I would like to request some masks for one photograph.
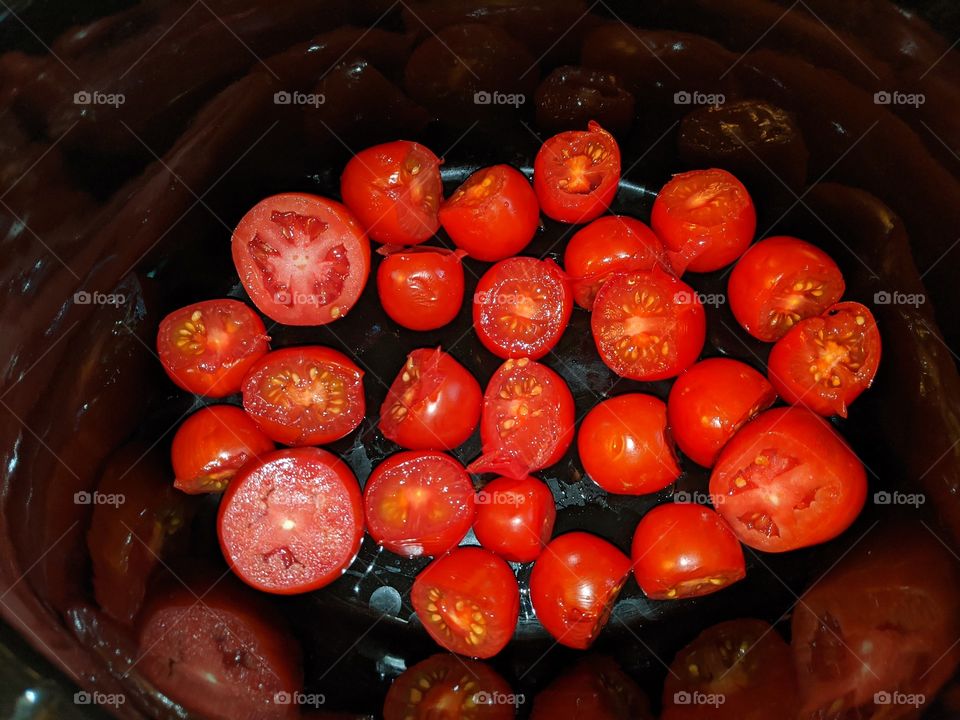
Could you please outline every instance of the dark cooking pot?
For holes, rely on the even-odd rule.
[[[827,248],[845,271],[849,296],[874,308],[885,344],[877,381],[838,426],[870,469],[871,499],[855,525],[831,543],[781,556],[748,552],[748,579],[717,595],[678,603],[650,602],[630,580],[595,651],[613,659],[658,705],[668,663],[698,632],[722,620],[762,617],[788,636],[792,614],[848,602],[847,617],[887,617],[896,682],[881,691],[926,691],[921,707],[889,707],[855,717],[956,717],[960,595],[960,382],[955,361],[960,335],[955,281],[960,233],[960,58],[948,47],[959,28],[952,8],[923,7],[945,33],[884,0],[757,0],[626,3],[434,1],[351,3],[147,0],[90,4],[68,12],[43,2],[7,6],[0,28],[6,50],[0,57],[0,225],[4,240],[0,412],[3,511],[0,517],[0,609],[4,618],[4,701],[16,717],[181,717],[197,698],[161,695],[136,669],[142,655],[127,627],[104,614],[94,599],[88,542],[115,549],[126,564],[123,591],[152,598],[175,576],[221,577],[225,568],[212,530],[217,498],[180,497],[167,488],[170,431],[202,401],[173,388],[153,355],[157,323],[168,311],[196,300],[226,296],[246,299],[229,255],[229,234],[245,211],[266,194],[294,190],[337,196],[339,173],[352,150],[397,137],[417,139],[446,157],[443,174],[447,192],[481,165],[508,162],[528,172],[543,135],[599,117],[619,134],[626,176],[612,210],[647,219],[655,191],[677,169],[711,164],[737,171],[757,199],[761,234],[795,234]],[[379,716],[387,688],[404,669],[438,651],[412,616],[406,592],[425,561],[403,561],[366,539],[348,574],[324,591],[271,599],[261,612],[286,626],[303,656],[304,688],[344,717]],[[332,446],[364,481],[374,465],[397,449],[376,431],[376,412],[408,351],[443,344],[484,383],[500,363],[471,334],[469,306],[449,328],[423,333],[399,332],[369,287],[348,318],[323,328],[271,327],[274,347],[317,342],[347,351],[365,368],[368,416],[356,433]],[[644,497],[609,497],[590,481],[573,451],[542,474],[558,501],[557,532],[585,528],[626,549],[639,517],[678,492],[704,492],[708,473],[687,460],[676,487]],[[587,313],[577,311],[555,354],[545,360],[571,385],[579,418],[602,397],[642,389],[665,398],[670,382],[644,384],[615,378],[595,355]],[[517,637],[491,664],[525,700],[519,712],[580,657],[554,644],[540,627],[524,593]],[[708,356],[726,354],[761,367],[768,348],[744,336],[724,303],[708,308]],[[135,498],[122,533],[84,499],[99,487]],[[547,221],[526,253],[559,258],[570,228]],[[705,96],[757,101],[738,114],[718,115],[697,106]],[[886,583],[911,591],[917,575],[932,579],[940,590],[883,595],[866,579],[886,575]],[[726,275],[720,271],[691,281],[703,294],[723,295]],[[818,670],[846,672],[841,640],[832,661],[817,655]],[[945,619],[943,636],[916,644],[931,616]],[[151,535],[160,507],[187,520]],[[558,65],[581,65],[600,71],[588,81],[575,68],[539,84]],[[486,265],[467,260],[468,298]],[[480,452],[476,436],[454,453],[467,462]],[[761,124],[758,107],[775,108],[779,122]],[[901,603],[923,608],[908,621],[898,614]],[[747,144],[731,141],[730,122]],[[518,567],[522,588],[530,564]]]

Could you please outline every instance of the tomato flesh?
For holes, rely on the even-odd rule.
[[[451,322],[458,314],[462,306],[464,291],[464,274],[460,253],[441,248],[422,247],[395,249],[380,248],[384,258],[378,269],[377,278],[378,295],[385,311],[396,323],[411,330],[422,331],[437,329]]]
[[[503,477],[493,480],[476,494],[477,515],[473,530],[482,546],[513,562],[530,562],[537,558],[551,537],[556,516],[554,497],[546,484],[536,478],[528,477],[516,479]]]

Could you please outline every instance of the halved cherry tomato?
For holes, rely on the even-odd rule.
[[[362,499],[357,481],[348,466],[333,454],[318,448],[293,448],[264,455],[259,462],[249,464],[239,471],[223,495],[218,514],[218,532],[222,551],[234,573],[251,586],[266,592],[281,594],[302,593],[328,585],[342,575],[357,554],[364,531]]]
[[[363,373],[347,356],[335,350],[318,345],[286,348],[269,353],[252,367],[243,384],[243,407],[270,438],[277,442],[289,445],[315,445],[328,443],[343,437],[356,428],[366,413],[362,379]]]
[[[439,227],[438,211],[442,200],[442,184],[439,168],[441,161],[427,148],[411,141],[396,141],[367,148],[356,155],[347,163],[341,178],[341,193],[344,203],[356,216],[371,238],[381,243],[401,245],[415,245],[433,236]]]
[[[667,503],[654,508],[641,518],[634,535],[632,549],[634,574],[640,587],[649,598],[656,600],[667,600],[695,597],[714,593],[745,577],[745,562],[741,547],[737,539],[717,513],[705,506],[689,503]]]
[[[533,471],[547,467],[559,461],[571,444],[574,434],[574,404],[572,395],[561,377],[544,365],[525,358],[507,360],[490,379],[485,392],[481,428],[482,455],[468,466],[468,471],[476,473],[494,472],[520,479]]]
[[[542,210],[549,218],[568,223],[585,223],[596,218],[607,210],[616,195],[621,171],[620,150],[613,136],[591,120],[586,131],[567,131],[548,138],[539,151],[534,162],[534,189]]]
[[[856,302],[841,302],[830,307],[822,315],[802,320],[774,345],[768,360],[769,379],[780,395],[789,403],[803,405],[821,415],[846,417],[848,405],[873,383],[881,357],[881,341],[874,317],[866,307]]]
[[[495,554],[478,547],[460,547],[435,560],[417,575],[411,590],[411,602],[422,624],[433,639],[448,650],[472,657],[487,658],[497,654],[513,637],[519,612],[519,589],[516,578],[509,565]]]
[[[641,270],[651,270],[656,267],[670,268],[665,248],[650,228],[640,221],[630,217],[613,215],[598,218],[572,236],[567,245],[564,255],[564,269],[571,279],[575,299],[578,305],[588,310],[592,310],[596,293],[612,272],[627,272]]]
[[[377,543],[402,556],[440,555],[456,546],[468,532],[475,518],[474,487],[464,468],[454,458],[439,452],[404,451],[391,456],[374,468],[364,488],[364,510],[369,532]]]
[[[824,542],[838,536],[856,519],[865,502],[867,487],[864,465],[829,423],[803,407],[769,409],[741,428],[721,452],[710,478],[710,491],[713,504],[743,543],[766,552],[783,552]]]
[[[496,263],[482,276],[477,286],[473,303],[473,321],[478,337],[487,349],[502,358],[521,357],[537,359],[548,353],[557,343],[569,323],[573,304],[571,286],[565,274],[553,261],[524,257],[514,257]]]
[[[172,464],[175,476],[174,487],[189,494],[213,492],[222,492],[236,472],[248,462],[276,448],[273,441],[262,432],[257,425],[242,409],[228,405],[217,405],[203,408],[192,415],[179,427],[172,442],[171,451]]]
[[[728,284],[730,307],[739,324],[753,336],[763,341],[772,342],[782,337],[798,322],[808,317],[819,315],[831,305],[839,301],[845,291],[845,282],[839,268],[829,255],[810,243],[790,236],[775,236],[760,241],[748,249],[733,268]]]
[[[651,226],[671,253],[674,270],[679,273],[688,270],[695,272],[708,272],[720,269],[739,258],[751,243],[756,227],[756,214],[753,201],[743,184],[727,171],[718,169],[692,171],[675,175],[660,191],[652,207]]]
[[[422,331],[440,328],[453,320],[459,312],[462,305],[464,292],[464,273],[461,260],[461,253],[442,248],[426,247],[396,249],[381,248],[380,252],[385,256],[378,269],[377,278],[378,295],[385,311],[399,325],[412,330]]]
[[[545,483],[535,478],[529,476],[517,479],[502,477],[493,480],[476,494],[477,515],[473,530],[482,546],[513,562],[530,562],[537,558],[551,537],[556,516],[555,502],[552,493]]]
[[[578,448],[581,461],[588,476],[607,492],[634,495],[656,492],[670,485],[681,474],[667,429],[667,406],[655,396],[633,393],[610,398],[596,405],[582,421],[578,437]]]
[[[370,269],[370,243],[354,216],[340,203],[314,195],[299,193],[287,193],[266,198],[253,207],[240,221],[232,236],[233,260],[244,287],[254,303],[263,313],[277,322],[289,325],[323,325],[342,317],[355,305],[366,283]]]
[[[584,650],[592,644],[608,620],[614,604],[630,572],[631,562],[627,556],[610,543],[594,535],[583,532],[570,532],[553,539],[535,563],[530,578],[530,595],[534,610],[543,627],[561,644]]]
[[[590,324],[600,357],[609,368],[622,377],[645,381],[661,380],[675,376],[694,363],[701,352],[706,336],[705,312],[695,291],[677,278],[659,269],[645,272],[617,273],[605,282],[596,297]]]
[[[497,165],[476,171],[467,179],[441,207],[439,215],[442,225],[456,246],[475,259],[490,262],[501,260],[517,254],[528,245],[536,233],[540,220],[536,195],[526,177],[519,171],[508,165]]]
[[[766,720],[783,716],[785,707],[792,711],[796,706],[797,688],[790,648],[769,624],[761,620],[743,619],[719,623],[702,632],[674,658],[664,685],[662,720]]]
[[[438,654],[412,666],[393,681],[387,694],[383,711],[384,720],[512,720],[515,716],[515,706],[503,701],[512,694],[511,686],[494,670],[484,663],[466,659],[450,654]]]
[[[575,665],[572,670],[564,673],[536,696],[530,718],[534,720],[653,720],[647,697],[633,679],[623,672],[614,660],[604,656],[589,655]]]
[[[167,374],[176,385],[189,392],[212,397],[222,397],[238,392],[250,366],[269,350],[265,327],[259,316],[243,303],[235,300],[224,299],[205,301],[184,307],[166,316],[160,323],[157,342],[158,355]]]
[[[482,397],[480,385],[465,367],[439,348],[414,350],[408,356],[402,370],[392,384],[381,408],[379,427],[384,436],[402,447],[417,450],[450,450],[464,443],[476,428],[480,418]]]
[[[679,448],[696,463],[708,468],[713,466],[721,450],[741,426],[774,403],[776,396],[773,388],[763,375],[744,363],[726,358],[711,358],[694,364],[679,376],[670,391],[667,408],[670,431]]]

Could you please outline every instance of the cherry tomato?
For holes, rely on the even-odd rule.
[[[781,338],[797,323],[806,318],[819,315],[831,305],[839,301],[845,290],[845,282],[839,268],[830,256],[815,246],[794,237],[778,236],[764,239],[749,248],[733,268],[728,284],[730,308],[739,323],[752,336],[766,342],[773,342]]]
[[[448,354],[437,348],[413,350],[408,356],[402,370],[392,384],[381,408],[379,427],[384,436],[403,447],[416,450],[450,450],[464,443],[478,426],[481,412],[482,395],[479,384],[469,371]]]
[[[616,75],[599,70],[575,66],[563,66],[555,69],[541,83],[535,92],[537,127],[548,132],[556,132],[582,127],[591,120],[595,120],[615,133],[626,133],[635,119],[635,99]]]
[[[608,620],[614,604],[630,572],[631,562],[627,556],[607,541],[585,532],[571,532],[553,539],[535,563],[530,578],[530,595],[534,610],[543,627],[562,645],[585,650],[592,644]]]
[[[848,405],[873,383],[881,357],[881,339],[873,316],[865,306],[854,302],[843,302],[831,306],[820,316],[803,319],[774,345],[768,360],[769,379],[780,395],[789,403],[803,405],[821,415],[846,417]]]
[[[482,456],[468,466],[468,471],[476,473],[494,472],[520,479],[533,471],[547,467],[559,461],[571,444],[574,434],[574,404],[572,395],[561,377],[544,365],[525,358],[507,360],[493,375],[486,388],[481,423]]]
[[[660,269],[646,272],[617,273],[604,283],[597,295],[591,319],[591,328],[598,351],[604,363],[620,376],[636,380],[651,381],[674,377],[695,362],[705,342],[706,332],[705,312],[695,291],[683,282]]]
[[[478,337],[486,348],[501,358],[528,357],[536,360],[548,353],[557,343],[569,323],[573,304],[571,286],[564,273],[553,261],[524,257],[515,257],[495,263],[481,278],[475,292],[473,306],[473,321]]]
[[[681,450],[696,463],[708,468],[713,466],[721,450],[741,426],[774,403],[776,396],[773,388],[763,375],[744,363],[726,358],[712,358],[694,364],[678,377],[671,389],[667,405],[668,420],[672,436]]]
[[[255,305],[272,320],[288,325],[324,325],[346,315],[360,297],[370,272],[370,243],[354,216],[341,204],[318,196],[301,193],[287,193],[266,198],[253,207],[240,221],[232,236],[233,260],[244,287]]]
[[[716,592],[745,577],[745,561],[739,542],[718,514],[706,506],[689,503],[667,503],[654,508],[642,518],[635,531],[632,547],[635,577],[646,595],[653,600],[663,600],[696,597]]]
[[[222,492],[238,469],[252,459],[275,449],[275,445],[242,409],[227,405],[217,405],[203,408],[192,415],[179,427],[172,442],[171,459],[175,476],[174,487],[189,494],[213,492]]]
[[[472,657],[487,658],[497,654],[513,636],[519,613],[519,588],[513,572],[505,561],[489,551],[476,547],[460,547],[435,560],[416,576],[411,592],[411,601],[420,621],[433,639],[447,650]]]
[[[588,310],[592,310],[596,294],[602,284],[614,272],[627,272],[641,270],[651,270],[656,267],[669,268],[669,262],[663,245],[650,228],[640,221],[626,216],[613,215],[598,218],[572,236],[567,245],[564,255],[564,267],[572,282],[575,299],[578,305]]]
[[[500,700],[512,694],[511,687],[497,672],[484,663],[470,660],[449,654],[437,654],[409,668],[392,682],[386,697],[383,713],[384,720],[513,720],[516,707]]]
[[[356,557],[364,531],[363,505],[358,484],[348,466],[333,454],[318,448],[293,448],[267,454],[257,463],[249,464],[239,471],[223,495],[218,515],[218,530],[221,548],[233,571],[245,582],[262,591],[280,594],[302,593],[328,585],[341,575]]]
[[[614,138],[597,123],[591,120],[586,131],[567,131],[549,138],[539,150],[534,162],[534,188],[542,210],[549,218],[568,223],[585,223],[596,218],[607,210],[615,197],[620,178],[621,168],[620,150]]]
[[[670,485],[681,473],[667,431],[667,416],[666,405],[656,397],[637,393],[623,395],[608,399],[595,406],[583,420],[578,437],[578,450],[584,469],[589,477],[607,492],[637,495],[656,492]]]
[[[364,509],[369,532],[377,543],[402,556],[440,555],[456,546],[468,532],[475,518],[474,487],[464,468],[453,457],[437,452],[404,451],[391,456],[378,465],[371,474],[364,488]]]
[[[263,322],[249,307],[236,300],[210,300],[187,306],[167,315],[160,323],[157,342],[158,354],[165,371],[172,381],[181,388],[190,392],[211,397],[223,397],[239,391],[243,380],[250,367],[269,350],[268,339]]]
[[[473,530],[482,546],[513,562],[530,562],[537,558],[551,537],[556,516],[555,501],[549,488],[541,480],[529,476],[517,479],[502,477],[493,480],[476,494],[477,515]]]
[[[713,504],[743,543],[766,552],[782,552],[824,542],[837,536],[853,522],[864,505],[867,489],[865,469],[859,459],[829,423],[804,408],[792,407],[767,410],[741,428],[721,452],[710,478],[710,491]]]
[[[289,445],[314,445],[332,442],[350,433],[365,416],[365,403],[362,380],[363,372],[345,355],[335,350],[319,346],[301,346],[274,351],[261,358],[250,370],[243,384],[243,407],[270,438],[277,442]]]
[[[457,316],[462,305],[464,292],[464,274],[460,253],[441,248],[418,247],[388,250],[378,269],[377,278],[378,295],[385,311],[398,324],[408,329],[420,331],[436,329],[448,324]]]
[[[522,251],[534,237],[540,222],[537,198],[529,182],[522,173],[508,165],[498,165],[475,171],[440,208],[440,221],[455,245],[477,260],[492,262],[508,258]]]
[[[583,659],[569,671],[563,674],[536,696],[530,720],[653,720],[648,700],[640,688],[612,659],[602,656],[590,655]]]
[[[433,236],[439,227],[438,211],[442,200],[442,186],[439,168],[441,161],[426,147],[410,141],[395,141],[368,148],[355,155],[347,164],[341,178],[341,194],[344,202],[356,216],[371,238],[380,243],[402,245],[415,245]]]
[[[745,187],[729,172],[719,169],[692,171],[675,175],[660,191],[652,207],[651,226],[672,254],[674,270],[680,273],[687,269],[696,272],[708,272],[720,269],[739,258],[751,243],[756,227],[756,214],[753,202]]]
[[[795,709],[797,691],[793,664],[789,647],[769,624],[760,620],[742,619],[719,623],[704,631],[678,653],[671,664],[664,686],[662,720],[766,720],[782,716],[784,708]]]

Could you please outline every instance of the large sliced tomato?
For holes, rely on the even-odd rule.
[[[710,479],[710,491],[713,504],[743,543],[768,552],[782,552],[824,542],[838,536],[856,519],[865,502],[867,487],[864,466],[838,433],[824,419],[803,408],[792,407],[767,410],[737,432],[720,454]]]
[[[639,686],[611,658],[589,654],[570,670],[564,673],[536,696],[530,720],[653,720],[648,700]]]
[[[364,287],[370,271],[370,245],[362,229],[347,208],[334,201],[305,193],[287,193],[266,198],[253,207],[241,220],[233,234],[232,243],[233,259],[244,287],[256,306],[265,314],[279,323],[290,325],[323,325],[344,316],[356,303]]]

